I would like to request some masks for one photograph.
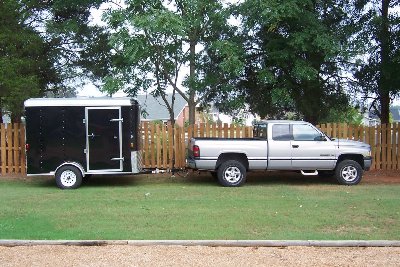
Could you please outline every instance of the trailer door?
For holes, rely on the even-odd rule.
[[[123,171],[122,143],[122,128],[121,107],[88,107],[85,109],[86,123],[86,144],[87,172],[96,172],[101,173]]]

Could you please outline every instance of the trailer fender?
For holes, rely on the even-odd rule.
[[[56,173],[60,167],[61,168],[63,166],[67,165],[71,165],[77,167],[80,171],[82,175],[82,177],[85,177],[85,173],[84,169],[81,164],[80,164],[76,162],[66,162],[57,167],[54,173]]]

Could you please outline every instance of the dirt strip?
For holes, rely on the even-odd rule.
[[[284,247],[280,248],[262,247],[248,247],[244,248],[234,247],[176,246],[128,246],[124,245],[102,246],[32,246],[0,247],[0,266],[55,266],[59,267],[66,266],[400,266],[400,247],[337,248],[317,247]]]

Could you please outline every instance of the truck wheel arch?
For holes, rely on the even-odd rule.
[[[357,162],[363,169],[364,167],[364,163],[363,156],[360,154],[343,154],[339,155],[335,168],[339,163],[345,160],[352,160]]]
[[[242,153],[223,153],[221,154],[220,154],[216,163],[215,169],[217,170],[221,164],[227,161],[231,160],[235,160],[243,164],[247,171],[249,168],[249,164],[248,159],[246,154]]]

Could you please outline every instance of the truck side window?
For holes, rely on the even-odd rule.
[[[256,137],[263,139],[266,139],[267,137],[267,124],[257,124],[259,125],[255,125],[254,128],[253,136]]]
[[[290,133],[290,125],[288,124],[274,124],[272,128],[272,139],[276,141],[288,141],[292,140],[292,136]]]
[[[293,127],[293,136],[295,141],[314,141],[318,139],[321,135],[318,131],[309,125],[298,124],[294,124]]]

